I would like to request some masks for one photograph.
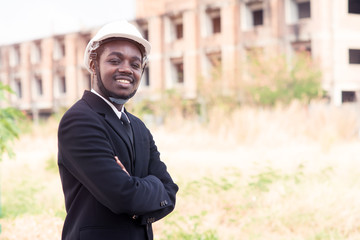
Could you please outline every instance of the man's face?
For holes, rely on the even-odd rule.
[[[123,99],[128,99],[134,96],[139,86],[142,72],[142,56],[140,50],[132,43],[125,40],[116,40],[105,44],[102,46],[103,50],[99,58],[99,68],[102,81],[103,84],[110,96],[107,96],[107,94],[100,85],[102,83],[97,83],[96,89],[103,97],[111,97]]]

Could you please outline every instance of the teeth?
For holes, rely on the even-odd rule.
[[[116,81],[119,81],[117,82],[124,83],[130,83],[130,81],[128,80],[121,79]]]

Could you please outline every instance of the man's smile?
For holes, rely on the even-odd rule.
[[[116,80],[117,82],[126,84],[130,84],[132,82],[130,80],[124,79],[120,79]]]
[[[118,75],[114,76],[115,81],[119,83],[128,84],[130,84],[134,82],[134,80],[131,76],[121,75]]]

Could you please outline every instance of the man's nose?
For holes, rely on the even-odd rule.
[[[133,73],[130,63],[128,63],[124,61],[119,67],[118,70],[120,72],[131,74]]]

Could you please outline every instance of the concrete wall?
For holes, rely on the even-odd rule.
[[[247,49],[262,48],[265,54],[271,52],[284,53],[291,57],[294,53],[293,44],[304,43],[310,45],[312,57],[319,66],[323,74],[323,87],[328,93],[334,105],[342,105],[342,91],[348,91],[360,93],[360,64],[349,64],[349,49],[360,49],[360,14],[348,14],[348,1],[340,0],[311,0],[311,18],[303,19],[296,19],[294,7],[297,0],[254,1],[250,0],[184,0],[180,1],[170,0],[159,0],[155,1],[137,0],[136,18],[133,22],[141,29],[148,32],[148,38],[152,45],[149,66],[150,85],[142,84],[138,92],[137,98],[159,98],[166,90],[175,88],[186,98],[195,98],[197,93],[197,80],[211,77],[209,71],[209,55],[214,54],[221,59],[222,84],[225,89],[229,89],[239,84],[243,78],[242,67]],[[84,50],[88,41],[95,33],[97,29],[92,29],[88,31],[72,33],[3,46],[0,46],[0,81],[16,89],[15,79],[21,79],[22,97],[20,98],[15,95],[8,95],[9,102],[1,101],[1,107],[10,104],[35,116],[52,113],[69,106],[79,99],[85,89],[89,89],[89,75],[82,65]],[[251,10],[254,6],[263,9],[263,24],[255,27],[248,25],[251,21]],[[211,33],[211,13],[218,10],[221,21],[221,33]],[[176,83],[174,64],[174,60],[183,62],[184,83]],[[183,26],[183,37],[179,39],[174,38],[174,18],[181,19]],[[59,40],[63,41],[65,48],[65,55],[58,59],[56,49]],[[43,94],[39,96],[33,76],[40,76],[42,80]],[[41,49],[40,62],[34,62],[34,45],[39,45]],[[20,62],[16,65],[11,64],[15,48],[19,48]],[[60,76],[66,77],[66,92],[60,92]],[[252,1],[256,4],[249,7]]]

